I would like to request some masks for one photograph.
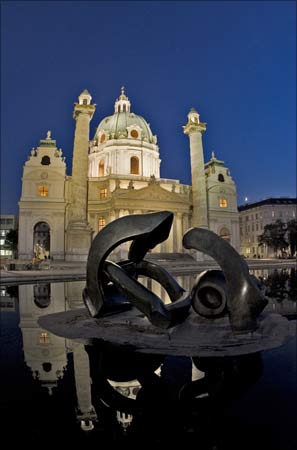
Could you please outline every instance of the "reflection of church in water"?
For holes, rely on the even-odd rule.
[[[142,117],[131,111],[131,104],[123,89],[115,104],[113,115],[103,118],[96,130],[94,137],[90,140],[90,121],[94,115],[96,105],[91,103],[92,97],[86,90],[82,92],[74,108],[75,130],[73,152],[72,175],[67,177],[65,158],[48,131],[46,138],[40,140],[38,148],[33,148],[24,167],[22,182],[22,192],[19,204],[19,258],[24,259],[31,259],[34,253],[40,258],[50,257],[54,259],[74,261],[86,259],[92,238],[104,226],[117,218],[130,214],[139,214],[167,210],[174,213],[174,222],[168,239],[156,248],[156,252],[183,252],[182,243],[182,235],[192,226],[199,226],[209,228],[230,242],[235,248],[239,249],[239,234],[236,187],[224,162],[217,159],[213,152],[210,160],[205,164],[202,140],[202,135],[206,130],[206,124],[200,121],[200,116],[193,108],[189,111],[187,124],[183,128],[189,138],[192,185],[181,184],[179,180],[160,177],[160,158],[157,136],[152,133],[149,123]]]
[[[39,381],[42,387],[46,388],[51,396],[57,387],[59,380],[63,378],[68,363],[67,354],[72,353],[77,397],[77,417],[83,427],[88,428],[88,422],[97,417],[92,405],[88,357],[82,344],[59,337],[40,328],[37,322],[42,315],[65,311],[82,305],[81,300],[81,293],[84,282],[60,283],[29,285],[19,285],[19,291],[20,327],[22,332],[24,356],[27,366],[31,369],[33,378]]]

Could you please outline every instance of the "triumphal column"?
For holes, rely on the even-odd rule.
[[[73,116],[76,121],[73,155],[71,186],[71,197],[69,213],[69,220],[66,235],[66,261],[82,261],[86,260],[91,243],[92,230],[87,220],[88,188],[88,158],[89,140],[90,122],[95,111],[96,105],[91,103],[92,98],[88,91],[84,90],[78,98],[79,102],[75,104]]]
[[[184,133],[188,135],[190,142],[190,157],[191,165],[192,187],[192,203],[193,207],[191,225],[193,227],[197,227],[208,228],[208,211],[206,187],[205,177],[204,158],[202,139],[202,134],[206,129],[206,123],[200,122],[199,115],[195,109],[192,107],[188,115],[188,122],[184,127]]]

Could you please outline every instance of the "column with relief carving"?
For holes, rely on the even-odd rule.
[[[79,102],[75,104],[73,116],[76,121],[74,141],[72,170],[71,187],[71,199],[69,219],[66,235],[67,248],[66,249],[66,260],[71,261],[86,261],[91,242],[92,230],[87,220],[88,192],[88,167],[89,161],[88,156],[90,123],[97,105],[91,103],[92,98],[88,91],[84,90],[79,97]]]
[[[199,115],[193,107],[188,114],[188,122],[184,127],[184,133],[189,136],[190,144],[191,173],[192,175],[192,203],[193,207],[192,216],[192,226],[197,227],[208,228],[207,198],[205,178],[204,162],[204,158],[202,140],[202,134],[206,129],[206,123],[200,122]]]

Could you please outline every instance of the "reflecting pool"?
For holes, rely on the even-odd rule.
[[[119,446],[144,445],[165,446],[172,445],[194,446],[198,449],[229,450],[261,449],[266,450],[295,450],[297,445],[296,432],[296,336],[291,338],[281,347],[268,351],[236,357],[204,358],[175,357],[168,355],[147,355],[113,347],[100,341],[89,345],[56,336],[40,328],[37,322],[40,316],[82,307],[81,293],[85,285],[84,281],[0,287],[1,407],[2,443],[7,438],[10,446],[19,443],[39,446],[78,445]],[[266,309],[289,317],[292,328],[296,328],[296,305],[297,275],[294,269],[277,271],[259,270],[253,273],[265,283],[270,301]],[[177,277],[177,281],[187,289],[192,285],[194,277]],[[165,291],[152,280],[151,288],[166,301]]]

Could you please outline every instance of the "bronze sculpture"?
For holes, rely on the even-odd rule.
[[[110,223],[96,236],[90,249],[87,265],[87,284],[83,294],[84,301],[92,317],[101,317],[110,313],[123,311],[134,304],[149,320],[155,326],[166,329],[184,321],[192,305],[195,311],[202,316],[212,318],[228,313],[233,331],[251,331],[257,328],[256,319],[268,302],[249,273],[248,266],[231,245],[210,230],[195,228],[190,229],[183,237],[184,248],[198,250],[211,256],[217,261],[222,270],[211,271],[198,277],[192,291],[188,294],[163,267],[145,260],[146,253],[168,237],[173,220],[173,213],[166,211],[156,213],[139,215],[125,216]],[[165,306],[160,298],[143,286],[137,279],[139,275],[147,276],[157,281],[166,289],[172,303]],[[106,260],[111,251],[120,244],[132,240],[127,260],[116,263]]]

